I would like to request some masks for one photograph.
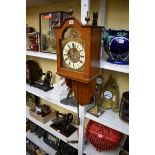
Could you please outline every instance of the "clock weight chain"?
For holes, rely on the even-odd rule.
[[[80,125],[80,121],[79,114],[79,102],[77,106],[78,112],[77,121],[77,125]]]

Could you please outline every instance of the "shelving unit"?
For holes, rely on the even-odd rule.
[[[119,115],[118,113],[114,113],[112,110],[108,110],[98,118],[88,113],[87,110],[93,105],[88,105],[86,106],[79,106],[80,118],[80,126],[79,124],[78,133],[77,131],[72,134],[69,138],[67,138],[61,134],[50,127],[52,123],[52,121],[50,121],[45,124],[43,124],[35,119],[29,115],[29,109],[27,106],[26,113],[26,117],[33,122],[52,134],[64,141],[67,142],[67,140],[78,140],[79,142],[80,143],[70,144],[70,145],[77,149],[78,149],[78,155],[82,155],[84,153],[87,155],[119,155],[120,146],[118,146],[115,150],[111,151],[104,151],[100,152],[95,150],[97,149],[88,142],[85,146],[84,144],[84,140],[83,140],[85,132],[85,118],[90,119],[107,126],[116,130],[119,131],[124,134],[129,135],[129,125],[120,120]],[[77,107],[74,107],[69,105],[65,105],[50,98],[49,97],[51,93],[51,91],[45,92],[37,88],[31,86],[27,84],[26,87],[26,91],[35,95],[47,101],[53,103],[50,105],[56,105],[58,106],[66,109],[77,114]],[[129,65],[119,65],[110,63],[106,61],[107,57],[104,52],[104,54],[101,58],[100,63],[100,68],[112,71],[129,74]],[[26,55],[29,56],[41,58],[45,59],[49,59],[53,61],[57,60],[57,56],[56,54],[44,53],[40,52],[26,51]],[[37,136],[36,136],[29,132],[27,132],[27,138],[31,140],[33,142],[40,147],[41,144],[42,148],[45,152],[49,153],[51,148],[47,147],[45,143],[43,142],[42,138],[37,140]],[[83,24],[85,22],[84,18],[87,13],[90,9],[90,0],[81,0],[81,20]],[[99,17],[99,22],[101,26],[103,26],[105,22],[105,16],[103,18],[103,14],[105,15],[105,1],[107,0],[100,0]]]
[[[26,51],[26,55],[29,56],[37,57],[49,59],[53,60],[57,60],[57,56],[54,52],[53,54],[49,53],[38,52],[30,51]]]
[[[119,117],[118,113],[114,113],[112,110],[108,110],[98,118],[88,113],[85,114],[85,117],[89,119],[93,120],[97,122],[105,125],[121,132],[128,135],[129,133],[128,128],[128,124],[125,123],[120,120]],[[49,95],[51,94],[51,91],[45,92],[37,88],[31,86],[27,84],[26,87],[26,91],[35,95],[52,103],[62,107],[75,113],[77,113],[77,107],[74,107],[69,105],[65,105],[59,102],[57,102],[53,100],[49,99]],[[91,107],[93,105],[88,105],[84,107],[86,108],[84,109],[90,109],[87,107]]]
[[[104,69],[108,69],[109,70],[121,72],[125,73],[129,73],[129,65],[120,65],[109,63],[107,60],[107,56],[105,55],[101,58],[100,63],[100,68]],[[26,55],[29,56],[37,57],[42,58],[54,60],[57,60],[57,55],[53,53],[54,54],[40,52],[28,51],[26,51]]]
[[[108,56],[105,54],[104,54],[101,59],[100,62],[100,68],[114,71],[125,73],[129,73],[129,65],[124,65],[114,64],[107,61]]]
[[[77,107],[74,107],[69,105],[65,105],[59,102],[53,100],[49,98],[49,97],[51,93],[51,91],[46,92],[40,89],[34,87],[27,84],[26,85],[26,91],[35,95],[43,99],[45,99],[45,100],[57,105],[64,108],[69,110],[75,113],[77,113]]]
[[[100,117],[96,117],[88,113],[86,113],[85,117],[92,120],[102,124],[109,127],[114,129],[127,135],[129,135],[129,125],[120,120],[119,115],[119,113],[117,113],[113,112],[110,108],[110,110],[106,110]]]
[[[127,124],[123,122],[119,119],[118,113],[114,113],[112,110],[108,110],[98,118],[88,113],[85,114],[85,117],[89,119],[93,120],[97,122],[105,125],[121,132],[128,135],[129,133],[128,128],[128,124]],[[65,105],[59,102],[57,102],[53,100],[49,99],[49,95],[51,94],[51,91],[45,92],[37,88],[31,86],[27,84],[26,87],[26,91],[35,95],[52,103],[62,107],[75,113],[77,113],[77,107],[74,107],[69,105]],[[93,105],[88,105],[84,107],[86,109],[90,109],[88,108],[92,106]]]
[[[26,136],[26,137],[40,148],[50,155],[55,155],[56,152],[58,152],[43,142],[43,138],[40,138],[40,139],[36,136],[38,135],[34,135],[36,134],[29,132],[31,131],[27,131]]]
[[[52,134],[57,136],[57,137],[65,142],[66,142],[70,140],[78,140],[78,132],[77,130],[69,137],[68,138],[63,135],[57,131],[50,127],[50,125],[54,122],[50,121],[44,124],[40,122],[34,118],[29,115],[29,107],[26,107],[26,117],[33,122],[45,130]],[[78,144],[76,143],[72,144],[69,144],[72,146],[77,149],[78,149]]]
[[[85,145],[84,149],[84,153],[87,155],[119,155],[120,148],[118,147],[115,149],[111,151],[101,151],[103,152],[96,151],[96,149],[91,143],[87,143],[89,144]]]

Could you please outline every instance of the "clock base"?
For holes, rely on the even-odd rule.
[[[96,93],[96,79],[94,79],[87,83],[83,83],[81,82],[68,79],[66,79],[66,83],[70,89],[74,92],[74,96],[75,98],[81,106],[83,106],[90,103],[92,98]]]
[[[60,101],[62,104],[69,105],[77,107],[78,104],[74,97],[70,97],[69,99],[66,98]]]

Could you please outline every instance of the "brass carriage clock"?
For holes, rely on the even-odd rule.
[[[63,23],[60,27],[55,28],[56,30],[56,40],[57,62],[57,74],[63,77],[65,77],[67,85],[73,90],[74,94],[75,97],[79,104],[83,106],[89,103],[90,103],[91,98],[96,92],[96,78],[99,74],[100,57],[101,39],[101,27],[95,26],[91,26],[87,24],[86,25],[82,25],[78,20],[73,17],[72,17],[65,19]]]

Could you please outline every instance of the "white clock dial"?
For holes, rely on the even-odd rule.
[[[98,77],[96,80],[96,82],[98,85],[102,84],[103,81],[104,80]]]
[[[84,65],[85,61],[85,52],[83,46],[79,43],[74,41],[70,41],[72,42],[69,42],[64,46],[63,51],[63,58],[65,62],[70,68],[74,69],[78,69],[82,67]]]
[[[111,99],[112,97],[112,93],[109,91],[105,91],[104,93],[104,97],[107,99]]]

